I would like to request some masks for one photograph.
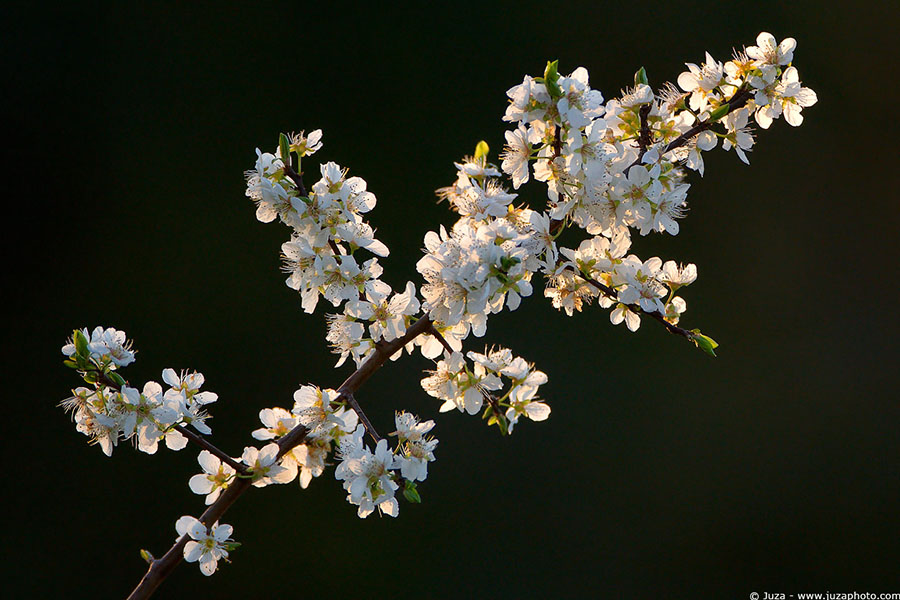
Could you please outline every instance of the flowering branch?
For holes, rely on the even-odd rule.
[[[692,332],[679,327],[666,320],[664,315],[655,311],[648,311],[644,309],[639,305],[635,306],[633,304],[630,308],[653,318],[661,323],[671,333],[682,336],[690,340],[694,340],[697,336]],[[579,272],[577,275],[596,288],[611,300],[617,300],[617,292],[613,289],[596,280],[591,277]]]
[[[749,119],[765,130],[782,115],[792,127],[802,123],[801,109],[817,103],[815,92],[802,86],[792,61],[796,42],[761,33],[756,43],[723,65],[708,54],[702,66],[690,63],[674,84],[654,92],[642,67],[635,75],[634,86],[608,102],[591,86],[584,67],[562,77],[556,61],[549,62],[541,77],[528,77],[507,92],[510,102],[503,120],[512,123],[500,168],[488,161],[489,147],[480,141],[473,155],[456,164],[456,182],[437,191],[459,216],[455,224],[424,235],[425,253],[415,266],[425,284],[407,283],[401,292],[382,281],[380,259],[390,254],[363,216],[377,204],[365,181],[333,162],[320,165],[321,178],[307,190],[300,162],[322,148],[322,131],[280,136],[276,153],[257,151],[256,167],[247,173],[247,195],[255,202],[258,221],[279,221],[291,228],[291,239],[282,245],[288,286],[300,293],[303,311],[313,313],[321,298],[339,312],[327,315],[327,339],[341,365],[351,358],[357,369],[335,390],[304,384],[294,394],[293,408],[262,408],[253,439],[269,442],[261,448],[246,446],[239,462],[208,442],[207,408],[218,396],[202,390],[203,374],[165,369],[161,375],[168,389],[151,380],[139,392],[117,372],[135,359],[124,333],[114,329],[76,330],[64,348],[65,364],[78,372],[88,387],[78,387],[63,405],[74,413],[75,427],[110,456],[120,439],[131,439],[140,450],[153,455],[161,445],[178,451],[191,442],[203,449],[196,458],[203,470],[187,483],[209,506],[199,519],[184,515],[176,521],[177,541],[159,560],[142,551],[151,566],[130,597],[147,599],[182,559],[197,563],[206,576],[239,545],[231,539],[233,527],[217,522],[246,489],[298,480],[302,489],[323,473],[332,452],[339,460],[334,472],[362,519],[375,512],[397,517],[399,493],[409,502],[421,502],[417,485],[426,479],[438,440],[429,434],[436,423],[395,411],[395,431],[381,438],[354,397],[358,390],[383,364],[417,348],[434,366],[420,382],[426,393],[442,401],[440,412],[455,410],[478,416],[510,435],[521,417],[538,423],[550,417],[551,409],[537,393],[549,376],[505,347],[485,347],[484,352],[462,351],[466,338],[485,336],[489,315],[517,308],[533,291],[534,274],[544,275],[544,296],[569,316],[594,300],[609,311],[610,321],[637,331],[644,313],[713,356],[718,343],[698,331],[677,326],[688,305],[676,292],[697,280],[697,266],[630,254],[633,232],[677,234],[686,209],[688,169],[704,173],[703,153],[721,144],[748,164],[746,153],[755,145]],[[505,188],[507,175],[515,191],[532,178],[546,186],[546,206],[533,208],[513,204],[518,194]],[[586,233],[575,248],[566,248],[557,240],[566,227]],[[373,452],[364,442],[366,432],[376,444]]]
[[[696,136],[712,127],[718,119],[711,116],[709,120],[700,122],[664,147],[662,154],[666,154],[688,143]],[[736,91],[726,104],[727,108],[720,118],[735,112],[746,105],[748,100],[754,95],[748,86],[744,85]]]

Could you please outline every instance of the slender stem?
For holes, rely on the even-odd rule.
[[[445,350],[451,355],[454,353],[454,349],[450,345],[441,333],[433,325],[427,333],[435,337]]]
[[[201,436],[181,425],[175,425],[173,428],[186,437],[192,442],[213,454],[241,474],[246,474],[248,470],[247,466],[239,462]]]
[[[284,164],[284,174],[294,183],[301,197],[306,197],[308,193],[303,182],[301,175],[294,171],[290,163],[289,158]]]
[[[429,317],[424,316],[410,326],[403,336],[379,346],[360,367],[345,380],[337,390],[340,396],[349,398],[394,354],[419,335],[427,333],[433,324]],[[158,587],[171,573],[183,558],[183,552],[188,540],[187,536],[181,536],[162,558],[152,560],[148,571],[128,598],[130,600],[142,600],[150,597]],[[201,515],[200,520],[208,528],[222,517],[227,510],[251,485],[251,478],[236,478],[212,505]],[[304,425],[299,425],[278,440],[279,450],[279,458],[304,441],[309,431]]]
[[[714,121],[708,120],[696,124],[667,145],[659,154],[662,156],[673,150],[685,145],[693,138],[703,132],[711,128],[714,124],[719,123],[721,119]],[[735,111],[745,106],[750,99],[752,94],[750,89],[744,85],[736,91],[728,102],[728,110],[722,117]],[[640,163],[643,157],[644,151],[642,145],[642,150],[637,159],[623,171],[627,175],[631,168]]]
[[[638,138],[638,142],[640,149],[640,154],[638,160],[640,160],[646,152],[648,148],[652,143],[651,133],[648,120],[651,109],[651,104],[647,103],[642,105],[639,110],[640,124],[640,132]]]
[[[663,315],[656,311],[647,311],[637,305],[628,305],[629,309],[646,315],[656,320],[665,326],[668,332],[693,340],[696,336],[691,332],[685,329],[679,327],[667,321]],[[611,299],[617,301],[617,292],[612,288],[584,274],[573,269],[568,269],[574,272],[580,277],[599,290],[605,295]]]
[[[349,394],[344,396],[347,402],[356,413],[363,424],[366,430],[376,443],[382,439],[377,432],[365,413],[360,407],[353,394]]]

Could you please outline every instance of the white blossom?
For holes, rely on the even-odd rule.
[[[184,549],[184,559],[188,562],[199,562],[201,572],[207,576],[212,575],[217,569],[219,559],[227,559],[229,544],[232,540],[233,527],[231,525],[215,523],[208,529],[196,518],[189,516],[183,516],[176,521],[176,530],[180,538],[186,535],[190,538]]]

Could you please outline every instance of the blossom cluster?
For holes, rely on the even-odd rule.
[[[340,440],[338,452],[341,461],[336,468],[335,475],[348,493],[347,501],[358,506],[358,516],[363,519],[378,509],[379,513],[397,517],[399,506],[395,494],[402,480],[404,497],[413,502],[420,502],[415,482],[426,480],[428,463],[435,460],[434,452],[439,440],[427,435],[434,426],[434,421],[419,422],[411,413],[399,412],[395,415],[396,431],[391,434],[398,438],[396,447],[392,449],[386,439],[378,439],[374,452],[364,443],[365,427],[360,424],[353,433]]]
[[[399,507],[394,496],[401,479],[406,481],[407,491],[415,489],[414,481],[424,481],[427,476],[427,463],[434,460],[433,451],[439,441],[425,435],[435,426],[433,421],[420,422],[410,413],[397,413],[396,418],[398,445],[392,450],[388,449],[386,440],[379,440],[374,453],[362,441],[367,429],[360,424],[358,416],[337,391],[306,385],[295,391],[292,411],[277,407],[264,409],[259,413],[262,426],[251,434],[258,440],[277,440],[299,425],[306,427],[307,433],[302,443],[291,449],[278,459],[278,444],[271,443],[258,451],[254,448],[246,448],[242,462],[250,466],[255,486],[260,487],[273,483],[289,483],[299,476],[300,487],[306,488],[311,480],[324,472],[329,454],[337,447],[341,461],[335,472],[337,479],[345,482],[349,502],[359,506],[358,513],[362,519],[378,508],[382,512],[396,517]],[[235,473],[226,471],[218,460],[201,453],[200,462],[205,472],[191,478],[191,487],[197,494],[214,494],[209,504],[230,482]]]
[[[106,455],[110,456],[120,440],[133,440],[138,449],[149,454],[156,453],[160,440],[171,450],[182,450],[189,441],[178,429],[189,425],[201,433],[208,434],[212,431],[205,422],[209,417],[205,407],[218,399],[216,393],[199,390],[204,382],[203,374],[196,372],[183,372],[179,374],[169,367],[162,372],[162,379],[169,387],[164,390],[162,385],[153,381],[146,382],[142,390],[129,386],[115,370],[134,361],[134,354],[124,332],[97,327],[88,339],[87,330],[76,330],[72,338],[61,350],[68,357],[66,363],[82,372],[85,380],[93,387],[79,387],[61,404],[72,413],[78,431],[89,437],[92,443],[98,444]]]
[[[247,172],[247,194],[257,205],[257,218],[266,224],[278,218],[292,229],[292,238],[281,247],[285,258],[285,269],[288,274],[287,285],[301,294],[304,312],[313,312],[321,295],[337,307],[342,301],[356,297],[368,282],[377,280],[383,270],[374,257],[360,264],[355,255],[356,249],[363,248],[378,256],[388,256],[388,248],[374,237],[374,231],[361,215],[373,209],[377,201],[361,177],[348,177],[347,171],[332,161],[320,166],[321,177],[307,194],[302,186],[300,166],[302,158],[312,155],[322,147],[322,130],[317,130],[306,136],[302,133],[291,136],[290,143],[282,143],[275,153],[264,153],[257,149],[256,169]],[[297,154],[297,172],[293,171],[292,154]]]
[[[542,266],[548,281],[544,294],[569,315],[597,296],[602,307],[612,307],[612,323],[625,321],[632,332],[640,326],[639,312],[657,312],[674,325],[686,307],[684,300],[673,296],[672,277],[677,276],[676,286],[686,285],[696,278],[696,267],[688,265],[689,280],[684,280],[672,261],[664,263],[658,258],[643,260],[630,253],[631,231],[677,233],[687,208],[686,168],[704,173],[703,152],[713,149],[721,138],[723,150],[733,149],[744,162],[755,141],[748,123],[751,117],[764,129],[782,114],[794,127],[802,122],[801,108],[816,104],[815,92],[800,85],[797,69],[791,64],[796,43],[791,37],[778,44],[772,34],[760,33],[756,43],[723,64],[707,55],[703,65],[687,64],[688,70],[677,78],[678,87],[668,83],[657,93],[649,86],[643,68],[635,75],[635,85],[604,105],[601,93],[590,88],[587,70],[579,68],[566,77],[560,76],[555,63],[550,63],[543,77],[528,77],[507,92],[510,101],[504,119],[517,127],[507,132],[502,167],[516,190],[532,177],[547,184],[548,210],[541,216],[551,222],[550,232],[574,224],[592,236],[574,249],[556,248],[555,236],[549,239]],[[544,237],[544,232],[535,228],[534,236]],[[592,282],[602,283],[606,292]]]
[[[478,414],[486,404],[485,416],[493,422],[501,423],[505,420],[507,433],[511,433],[521,415],[535,421],[543,421],[549,417],[550,407],[537,398],[538,387],[548,381],[547,375],[520,357],[515,357],[509,349],[501,348],[485,350],[484,354],[469,351],[466,356],[472,363],[471,368],[461,352],[455,352],[437,362],[437,368],[421,381],[422,388],[430,395],[443,401],[440,412],[455,410],[473,415]],[[504,393],[494,393],[504,389],[504,377],[509,382]]]
[[[361,217],[376,206],[376,196],[367,189],[367,183],[360,177],[348,177],[347,171],[332,161],[319,166],[321,177],[307,194],[302,184],[300,166],[302,159],[313,154],[322,147],[322,131],[316,130],[306,136],[302,133],[284,139],[274,154],[258,151],[255,169],[247,172],[247,196],[257,203],[257,219],[268,223],[278,218],[292,229],[291,239],[282,245],[288,286],[301,294],[303,309],[310,314],[322,296],[336,308],[345,303],[342,314],[329,314],[327,340],[339,358],[336,366],[340,366],[350,357],[359,365],[374,349],[376,342],[399,338],[421,307],[414,285],[408,282],[402,292],[393,292],[390,286],[380,279],[383,270],[376,257],[364,260],[355,253],[361,248],[382,258],[389,254],[388,247],[374,237],[374,229]],[[297,156],[297,171],[293,170],[292,155]]]

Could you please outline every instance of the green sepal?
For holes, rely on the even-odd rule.
[[[84,381],[89,384],[96,384],[99,379],[97,372],[93,371],[87,371],[83,376]]]
[[[290,150],[290,141],[287,135],[281,132],[279,139],[279,145],[282,162],[287,166],[290,167],[291,163]]]
[[[406,480],[405,482],[405,486],[403,491],[403,495],[406,500],[412,503],[421,503],[421,498],[417,490],[416,484],[412,481]]]
[[[143,560],[149,564],[153,564],[155,560],[153,556],[149,551],[145,549],[140,549],[140,555]]]
[[[236,542],[232,541],[233,542],[228,542],[225,546],[226,551],[230,552],[235,550],[239,548],[242,544],[240,542]]]
[[[553,61],[548,61],[544,74],[544,83],[552,97],[557,98],[562,96],[562,91],[558,84],[559,75],[558,70],[558,60]]]
[[[81,330],[76,329],[73,333],[73,342],[76,349],[76,353],[78,356],[87,357],[90,355],[87,338]]]
[[[477,161],[482,160],[486,161],[489,151],[489,147],[487,143],[483,140],[478,142],[475,149],[474,160]]]
[[[728,103],[724,103],[715,109],[710,113],[710,121],[715,121],[723,117],[729,113],[730,107]]]
[[[701,333],[699,329],[695,329],[690,331],[694,335],[692,339],[696,346],[711,356],[716,357],[715,350],[719,345],[714,339]]]
[[[634,74],[634,80],[635,86],[642,84],[647,85],[649,84],[645,68],[643,66]]]

